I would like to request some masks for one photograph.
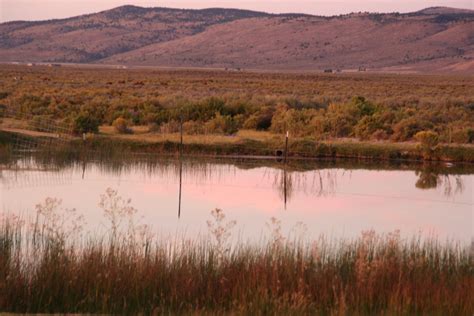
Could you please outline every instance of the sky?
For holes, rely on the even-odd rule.
[[[226,0],[107,0],[0,0],[0,22],[19,20],[41,20],[57,18],[65,18],[78,15],[97,12],[128,4],[146,7],[156,7],[189,8],[196,9],[214,7],[247,9],[276,13],[305,13],[317,15],[335,15],[361,11],[380,12],[410,12],[433,6],[446,6],[460,8],[474,9],[474,0],[332,0]]]

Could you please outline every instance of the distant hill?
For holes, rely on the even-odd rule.
[[[304,71],[331,69],[367,69],[371,70],[465,72],[474,71],[474,11],[441,7],[434,7],[407,14],[392,13],[388,14],[359,13],[330,17],[323,17],[299,14],[283,14],[279,15],[243,10],[225,9],[186,10],[163,8],[144,8],[133,6],[125,6],[102,12],[65,19],[33,22],[18,21],[0,24],[0,61],[37,62],[62,62],[181,67],[207,67]]]
[[[462,9],[446,7],[430,7],[419,11],[417,13],[430,15],[443,14],[472,14],[473,10],[466,9]]]

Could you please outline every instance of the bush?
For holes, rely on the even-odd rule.
[[[288,109],[284,107],[280,107],[276,112],[272,119],[271,130],[276,133],[285,133],[288,131],[295,136],[308,136],[312,134],[312,129],[311,122],[314,117],[318,115],[318,111],[313,109],[306,109],[300,110],[292,109],[286,110]]]
[[[462,143],[462,144],[470,142],[469,129],[459,129],[453,131],[451,137],[452,142],[457,143]]]
[[[319,115],[312,118],[309,124],[309,129],[311,130],[311,134],[317,139],[324,139],[326,135],[326,131],[328,130],[328,125],[326,120],[324,116],[323,115]]]
[[[396,141],[405,141],[411,139],[419,132],[427,129],[432,128],[432,124],[427,122],[423,122],[418,119],[414,117],[403,119],[394,125],[393,129],[394,133],[391,138]]]
[[[125,119],[122,117],[118,117],[120,118],[115,119],[112,125],[118,133],[123,134],[128,134],[132,133],[132,131],[129,127],[129,122]]]
[[[190,135],[204,134],[204,127],[202,122],[190,121],[186,121],[188,122],[183,123],[183,133]]]
[[[359,139],[364,140],[370,139],[374,132],[383,128],[383,125],[378,121],[376,117],[372,116],[364,116],[357,124],[354,128],[355,134]]]
[[[233,134],[237,132],[238,131],[237,126],[235,122],[231,116],[225,115],[221,115],[220,113],[216,113],[214,118],[205,123],[205,128],[206,132],[210,133],[225,134]]]
[[[388,133],[384,130],[382,129],[378,129],[371,135],[371,139],[374,140],[379,140],[377,141],[383,140],[387,140],[389,137]]]
[[[363,97],[359,96],[352,98],[352,104],[354,104],[359,110],[361,116],[370,116],[372,115],[376,112],[377,108],[376,106],[368,101]]]
[[[160,130],[160,126],[157,124],[153,122],[148,124],[148,132],[152,133],[159,132]]]
[[[1,91],[0,94],[0,99],[4,99],[8,97],[9,95],[9,93],[4,91]]]
[[[468,129],[468,131],[467,132],[469,141],[467,142],[471,143],[474,143],[474,130],[472,129]]]
[[[289,111],[287,106],[278,106],[272,118],[270,129],[272,132],[277,133],[286,133],[288,126],[288,120],[287,116]]]
[[[175,133],[180,132],[180,122],[175,120],[172,120],[168,122],[160,125],[160,132],[163,133]]]
[[[329,127],[330,134],[334,137],[347,137],[353,135],[353,128],[357,123],[361,116],[360,111],[358,105],[352,103],[347,104],[330,104],[327,111],[327,115]]]
[[[420,147],[424,155],[424,158],[431,158],[432,154],[436,148],[439,143],[439,135],[436,133],[432,131],[420,131],[422,132],[418,132],[415,136],[415,139],[420,142]]]
[[[99,128],[100,124],[100,120],[95,117],[87,112],[82,112],[76,116],[73,121],[73,129],[74,133],[78,134],[87,133],[98,133]]]
[[[6,105],[2,104],[0,104],[0,117],[2,117],[6,114],[7,110],[6,112],[7,108]]]

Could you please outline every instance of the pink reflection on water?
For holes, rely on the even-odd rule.
[[[209,217],[210,209],[219,208],[224,210],[228,218],[237,220],[240,230],[245,238],[255,239],[260,237],[265,230],[265,223],[273,216],[281,219],[285,233],[299,222],[303,222],[308,228],[309,235],[329,234],[335,236],[357,236],[362,230],[373,229],[379,232],[387,232],[399,229],[406,235],[416,234],[421,230],[426,233],[435,233],[441,238],[454,238],[470,242],[472,231],[472,205],[473,175],[460,176],[465,186],[464,191],[453,196],[444,196],[442,188],[423,190],[414,187],[418,178],[413,171],[383,171],[328,169],[304,172],[288,172],[291,181],[286,208],[283,201],[282,180],[282,171],[263,167],[243,170],[227,166],[215,166],[218,171],[215,176],[211,175],[202,176],[193,172],[184,172],[182,190],[182,208],[181,219],[177,218],[179,178],[172,172],[152,172],[139,168],[132,168],[119,174],[105,171],[91,164],[82,180],[82,170],[70,169],[70,182],[60,184],[46,183],[34,186],[2,186],[0,198],[3,210],[31,215],[35,205],[49,196],[63,199],[65,207],[74,207],[84,214],[91,230],[104,221],[98,205],[99,196],[108,186],[117,189],[122,196],[132,198],[132,203],[143,217],[143,221],[156,227],[160,232],[174,234],[177,230],[186,231],[190,237],[206,230],[205,222]],[[17,173],[11,172],[10,176],[38,178],[49,174],[36,171]],[[319,187],[322,180],[323,190]]]

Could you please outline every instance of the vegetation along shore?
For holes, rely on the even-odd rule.
[[[471,76],[433,75],[344,74],[336,75],[251,73],[229,73],[224,71],[172,70],[129,70],[74,68],[70,67],[53,68],[43,67],[4,66],[1,70],[0,110],[3,117],[1,127],[5,133],[11,132],[34,137],[56,136],[59,131],[79,140],[87,132],[92,147],[98,148],[111,143],[131,150],[155,152],[172,152],[179,147],[181,129],[183,133],[184,150],[188,152],[216,155],[275,155],[278,150],[285,150],[285,132],[289,132],[289,155],[304,157],[337,157],[458,161],[474,162],[474,81]]]

